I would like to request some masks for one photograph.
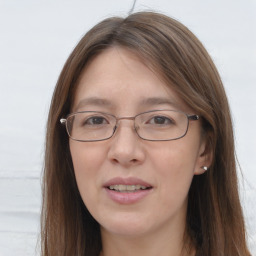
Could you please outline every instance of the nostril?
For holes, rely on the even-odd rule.
[[[119,163],[119,161],[118,160],[114,158],[113,160],[112,158],[112,162],[115,164]]]
[[[121,162],[117,159],[115,158],[111,160],[113,161],[112,162],[115,164],[117,164]],[[130,164],[133,164],[138,162],[138,160],[136,159],[132,159],[131,161],[130,159]]]

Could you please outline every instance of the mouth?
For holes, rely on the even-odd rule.
[[[107,187],[107,189],[112,190],[117,192],[126,193],[132,193],[144,190],[148,190],[153,188],[151,186],[137,185],[139,184],[134,185],[130,185],[120,184],[118,185],[111,185]]]
[[[104,188],[107,193],[106,193],[110,199],[119,204],[133,204],[139,202],[144,198],[150,195],[153,190],[153,186],[150,184],[146,182],[141,179],[134,177],[123,178],[121,177],[116,177],[106,182],[103,186]]]

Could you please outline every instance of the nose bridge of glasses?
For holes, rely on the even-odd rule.
[[[135,122],[134,124],[136,116],[132,117],[128,117],[130,116],[126,117],[122,117],[116,118],[116,123],[115,130],[116,130],[120,123],[120,121],[124,120],[133,121],[133,125],[135,126]],[[130,126],[129,124],[128,126]]]
[[[117,120],[118,123],[120,120],[135,120],[135,116],[133,117],[122,117],[116,118]]]

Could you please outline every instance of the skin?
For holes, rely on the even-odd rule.
[[[158,142],[146,141],[139,138],[133,128],[133,120],[122,120],[114,136],[108,140],[97,142],[78,142],[70,139],[70,149],[74,167],[76,179],[80,193],[85,204],[92,215],[98,222],[101,227],[103,250],[104,256],[129,255],[180,255],[184,236],[188,192],[193,176],[204,173],[202,166],[209,166],[209,159],[205,153],[205,144],[201,134],[200,121],[190,121],[186,136],[178,140]],[[115,47],[106,50],[92,60],[83,73],[76,92],[72,111],[101,111],[111,113],[118,117],[134,116],[139,113],[150,110],[161,109],[174,109],[183,111],[189,114],[194,114],[163,81],[142,62],[137,56],[127,49]],[[117,203],[110,199],[103,187],[104,182],[116,177],[134,177],[139,178],[151,184],[153,188],[147,196],[135,203],[126,205]],[[163,103],[145,104],[143,100],[152,97],[171,99],[172,104]],[[91,97],[95,97],[108,100],[109,104],[105,104],[103,101],[89,102],[83,100]]]

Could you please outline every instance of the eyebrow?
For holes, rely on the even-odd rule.
[[[75,112],[82,107],[91,106],[110,107],[114,105],[110,100],[102,98],[94,97],[88,97],[90,98],[85,98],[80,101],[75,108]],[[161,97],[151,97],[149,98],[145,98],[141,100],[140,105],[148,107],[152,106],[161,105],[169,105],[174,107],[179,108],[179,106],[176,101],[172,100],[171,98]]]
[[[165,104],[170,105],[176,107],[178,107],[178,103],[170,98],[162,97],[149,97],[151,98],[146,98],[142,100],[141,104],[144,105],[150,105],[148,106],[155,105],[163,105]]]
[[[75,108],[75,110],[76,112],[79,108],[90,105],[101,106],[105,107],[110,106],[112,105],[111,101],[108,100],[103,98],[93,97],[89,97],[91,98],[85,98],[80,101]]]

